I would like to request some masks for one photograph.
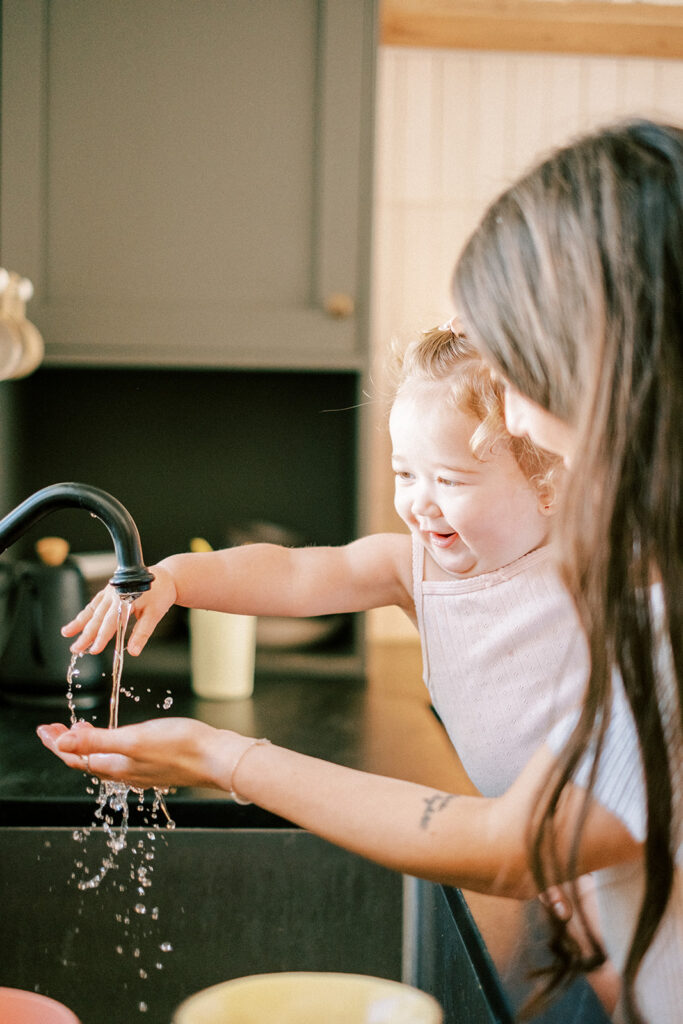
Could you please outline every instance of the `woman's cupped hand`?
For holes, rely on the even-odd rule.
[[[38,726],[37,733],[42,743],[71,768],[89,772],[99,778],[125,782],[137,788],[204,787],[229,789],[232,767],[249,741],[237,733],[216,729],[196,720],[181,718],[163,718],[114,729],[95,728],[88,723],[80,722],[69,728],[59,723]]]

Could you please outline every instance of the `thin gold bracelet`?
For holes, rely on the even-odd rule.
[[[254,747],[260,745],[268,745],[272,742],[266,738],[261,738],[257,739],[253,739],[250,744],[246,747],[238,757],[232,768],[228,790],[228,794],[230,798],[240,805],[246,806],[252,803],[252,801],[241,798],[236,792],[233,787],[233,780],[237,769],[248,752]]]

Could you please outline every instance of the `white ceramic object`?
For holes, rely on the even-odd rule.
[[[0,379],[10,379],[16,376],[16,372],[23,360],[24,350],[22,336],[18,326],[12,318],[6,317],[0,317]]]
[[[324,1024],[442,1024],[443,1014],[439,1003],[431,996],[413,987],[397,982],[369,976],[337,973],[284,972],[273,974],[255,975],[231,980],[201,991],[183,1002],[174,1013],[173,1024]]]
[[[224,613],[210,610],[190,609],[189,617],[190,629],[191,681],[193,691],[200,697],[217,700],[240,699],[250,697],[253,692],[256,637],[256,617]]]
[[[39,331],[26,317],[25,305],[33,295],[33,286],[31,281],[5,269],[0,267],[0,380],[21,378],[31,373],[41,364],[44,353],[44,343]]]

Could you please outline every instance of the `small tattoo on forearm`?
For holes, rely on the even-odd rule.
[[[431,819],[435,814],[445,809],[450,802],[456,798],[454,794],[436,793],[432,796],[424,799],[425,808],[420,821],[420,828],[427,829]]]

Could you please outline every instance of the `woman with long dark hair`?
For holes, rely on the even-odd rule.
[[[683,513],[681,498],[683,447],[683,132],[674,128],[640,121],[601,131],[555,153],[494,203],[459,259],[454,278],[455,304],[469,335],[505,380],[507,426],[565,458],[571,474],[557,540],[558,558],[588,638],[591,668],[584,702],[578,713],[559,723],[504,796],[491,799],[435,793],[427,787],[361,773],[189,720],[171,719],[111,730],[43,725],[39,735],[69,766],[140,786],[205,785],[230,791],[353,851],[408,874],[480,891],[524,898],[596,871],[603,941],[624,979],[623,1018],[655,1024],[678,1024],[683,1003],[682,773],[683,588],[681,576]],[[587,966],[561,918],[555,917],[553,986]],[[569,900],[591,936],[578,892]]]
[[[455,302],[472,338],[507,381],[506,416],[509,428],[553,450],[570,451],[571,476],[557,534],[559,559],[589,640],[591,669],[583,711],[562,748],[534,828],[533,865],[541,889],[552,876],[556,809],[567,784],[577,779],[625,820],[644,845],[642,871],[606,873],[599,894],[606,937],[624,974],[626,999],[633,1014],[632,985],[652,940],[641,1000],[646,1020],[672,1020],[683,1012],[680,993],[665,1009],[668,974],[683,967],[683,895],[681,888],[683,610],[683,131],[649,122],[634,122],[595,134],[561,151],[506,192],[490,209],[463,252],[454,275]],[[576,953],[557,919],[558,945],[565,968],[571,968]],[[574,874],[573,849],[563,873]],[[628,707],[609,715],[622,698]],[[641,760],[644,781],[635,767]]]

